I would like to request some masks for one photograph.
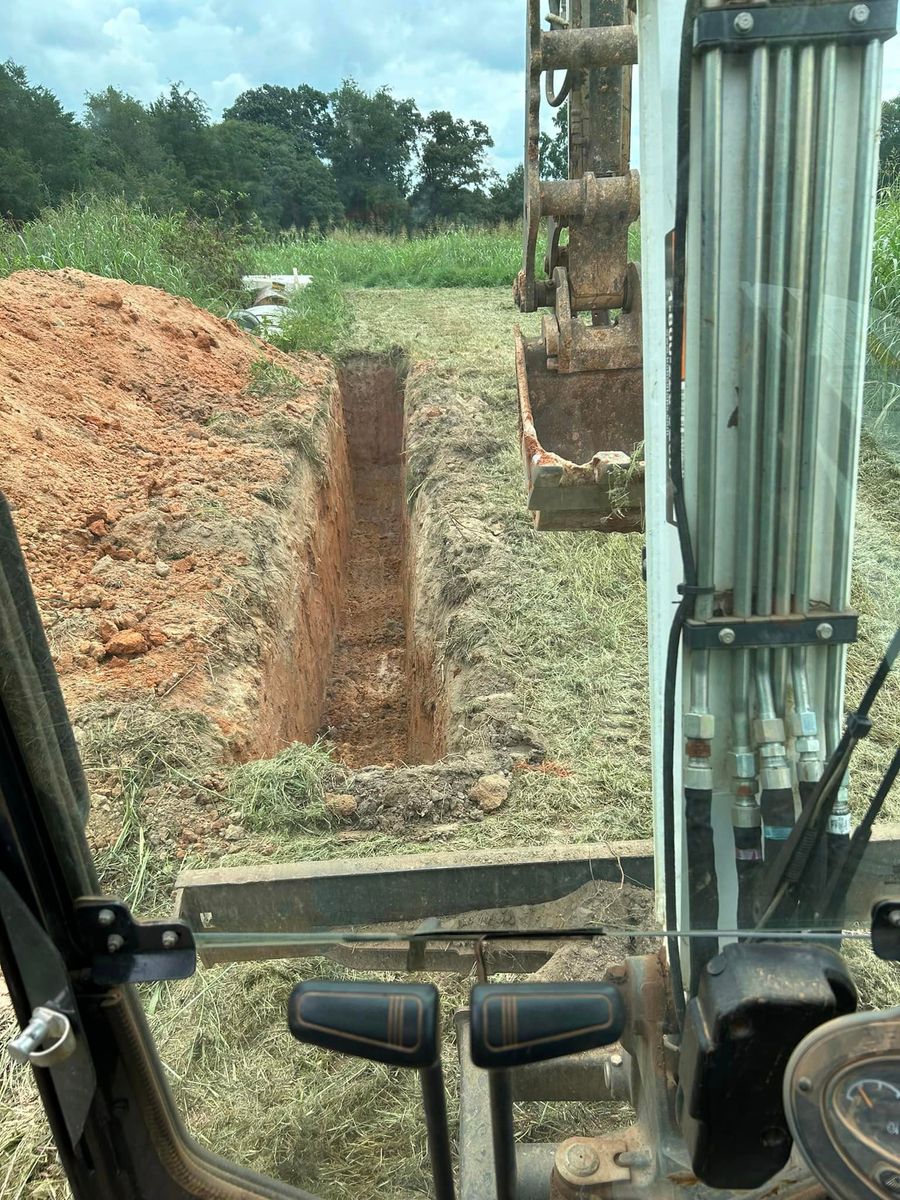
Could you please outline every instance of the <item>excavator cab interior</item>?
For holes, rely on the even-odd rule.
[[[515,353],[524,501],[538,530],[644,536],[655,853],[557,857],[530,846],[513,856],[374,867],[268,866],[258,883],[239,886],[214,870],[184,889],[169,919],[147,919],[101,889],[84,833],[89,794],[8,505],[0,511],[0,959],[21,1028],[8,1053],[32,1068],[60,1159],[78,1200],[309,1198],[309,1194],[215,1156],[186,1134],[143,1012],[142,985],[189,980],[202,965],[253,941],[296,965],[296,983],[282,995],[284,1057],[318,1049],[417,1073],[423,1138],[438,1200],[672,1200],[676,1197],[814,1200],[900,1196],[900,1012],[860,985],[862,960],[887,973],[900,958],[898,843],[878,819],[900,768],[900,748],[879,701],[895,684],[900,635],[865,626],[852,606],[851,573],[863,402],[884,45],[896,34],[896,0],[774,0],[745,4],[724,0],[524,0],[526,99],[523,256],[513,295],[522,313],[543,312],[539,336],[517,335]],[[603,1102],[620,1117],[551,1142],[518,1139],[515,1106],[533,1100]],[[649,921],[601,921],[589,911],[559,918],[558,900],[594,879],[636,882],[652,893]],[[566,107],[570,178],[540,179],[541,116]],[[317,952],[382,973],[380,979],[304,978],[303,957]],[[466,1005],[441,1012],[437,977],[454,955],[471,987]],[[531,978],[550,946],[581,962],[566,978]],[[859,641],[874,652],[875,672],[846,668]],[[853,783],[861,743],[872,754],[867,791]],[[458,1063],[441,1058],[441,1022],[456,1033]],[[248,908],[253,888],[266,889],[265,918]]]

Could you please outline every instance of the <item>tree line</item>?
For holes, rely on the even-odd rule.
[[[9,61],[0,66],[0,216],[20,223],[75,193],[118,194],[159,211],[179,209],[247,227],[260,224],[268,230],[333,226],[343,223],[387,229],[416,229],[438,222],[480,223],[520,219],[522,204],[522,167],[502,178],[490,167],[491,134],[483,121],[464,121],[443,110],[423,114],[412,99],[397,99],[385,86],[369,94],[350,79],[329,93],[304,84],[293,87],[268,84],[244,91],[216,122],[197,93],[177,83],[149,105],[113,87],[88,95],[81,119],[66,111],[50,90],[30,83],[24,68]],[[555,138],[546,138],[547,165],[564,155],[564,128],[558,124]]]

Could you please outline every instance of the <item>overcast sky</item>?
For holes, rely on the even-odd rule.
[[[413,97],[421,110],[447,109],[460,118],[485,120],[495,140],[494,165],[504,175],[521,160],[523,133],[524,0],[208,0],[143,0],[127,5],[118,0],[8,0],[0,34],[0,59],[11,58],[26,68],[31,81],[51,88],[67,108],[81,115],[85,94],[112,85],[147,103],[173,82],[180,81],[197,91],[217,118],[242,90],[267,82],[289,85],[305,82],[329,91],[347,76],[369,90],[386,83],[399,98]],[[885,96],[900,92],[900,37],[886,47]]]

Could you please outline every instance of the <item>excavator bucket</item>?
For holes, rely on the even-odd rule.
[[[521,445],[528,491],[528,504],[539,530],[592,530],[627,533],[643,528],[643,421],[641,295],[639,267],[628,261],[629,228],[640,214],[639,178],[629,165],[631,68],[637,55],[633,8],[629,0],[571,0],[567,7],[550,2],[550,31],[541,31],[541,0],[529,0],[523,266],[515,285],[516,303],[526,313],[549,307],[539,339],[517,336],[517,381]],[[543,75],[550,106],[567,105],[569,179],[541,180],[540,114]],[[543,219],[548,223],[543,271],[538,273],[539,230]],[[558,90],[553,71],[566,71]]]
[[[546,347],[541,339],[527,339],[516,332],[516,359],[520,437],[529,503],[538,530],[599,530],[605,532],[635,532],[642,527],[643,484],[641,368],[562,374],[547,368]]]

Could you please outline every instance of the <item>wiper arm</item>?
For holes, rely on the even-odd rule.
[[[890,763],[884,774],[863,818],[854,832],[845,858],[839,870],[830,882],[818,914],[819,919],[825,922],[835,921],[839,918],[841,902],[852,883],[870,840],[872,828],[900,771],[900,746],[898,746]]]
[[[824,835],[836,793],[845,774],[854,749],[860,740],[868,734],[872,726],[869,711],[900,653],[900,628],[898,628],[866,689],[857,710],[849,715],[841,738],[828,760],[808,804],[802,811],[790,836],[776,862],[771,876],[764,881],[765,888],[757,909],[760,914],[756,928],[761,931],[780,918],[790,918],[816,856],[816,848]]]

